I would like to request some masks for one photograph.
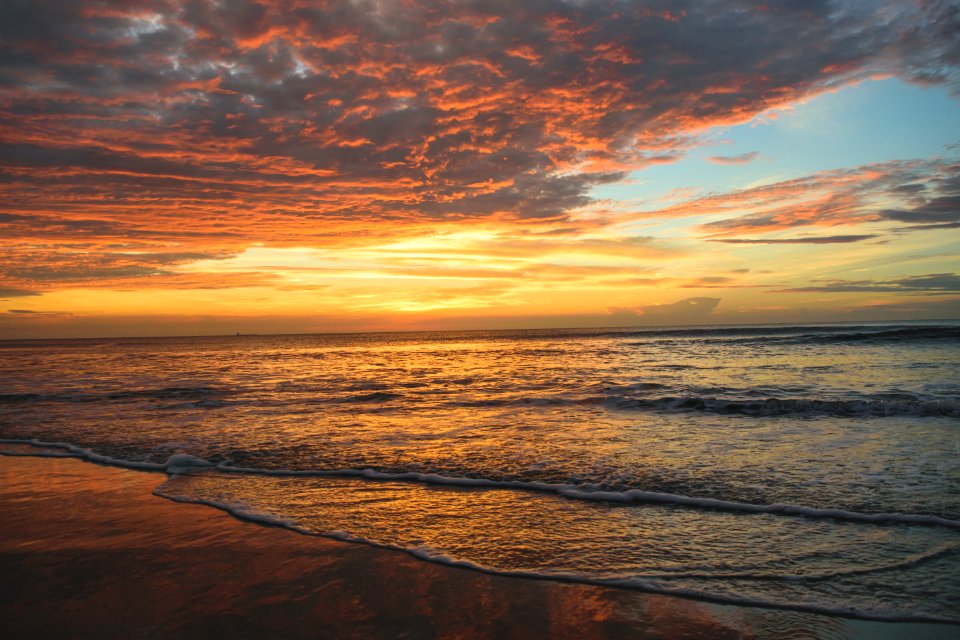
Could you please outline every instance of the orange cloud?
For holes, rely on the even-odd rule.
[[[341,252],[324,266],[366,277],[508,281],[533,275],[544,283],[618,281],[641,284],[680,281],[648,270],[651,262],[688,258],[691,248],[622,231],[616,224],[645,217],[698,217],[702,234],[719,239],[799,228],[881,222],[909,225],[954,224],[948,189],[936,200],[903,191],[909,173],[947,171],[908,163],[836,172],[692,200],[637,216],[601,215],[590,193],[596,186],[623,180],[625,172],[681,158],[711,127],[748,121],[772,109],[878,74],[944,83],[957,80],[950,34],[931,28],[949,16],[932,3],[898,8],[896,21],[861,3],[773,4],[742,18],[757,3],[637,2],[449,2],[444,0],[357,2],[346,0],[211,1],[139,0],[115,4],[57,0],[6,6],[0,30],[4,62],[0,77],[0,286],[9,291],[238,288],[322,292],[329,282],[295,282],[291,266],[239,265],[257,249],[313,248]],[[504,295],[488,282],[450,297],[460,300],[504,300]],[[408,299],[435,304],[425,292],[412,289]],[[458,244],[454,231],[480,234]],[[744,162],[749,155],[714,161]]]

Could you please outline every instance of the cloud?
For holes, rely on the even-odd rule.
[[[929,230],[948,229],[960,228],[960,221],[954,222],[932,224],[910,225],[912,226],[894,228],[894,230],[898,232],[905,232]]]
[[[935,273],[922,275],[908,276],[886,280],[835,280],[821,285],[780,290],[784,292],[881,292],[904,293],[953,293],[960,292],[960,274],[950,273]]]
[[[701,321],[706,316],[712,313],[720,303],[721,298],[699,297],[693,297],[670,303],[633,307],[608,307],[612,320],[617,323],[634,323],[639,321],[646,322],[669,324]]]
[[[45,285],[82,284],[86,286],[114,286],[119,282],[147,281],[159,286],[169,285],[174,281],[183,284],[183,275],[175,270],[177,266],[204,260],[225,260],[235,255],[226,252],[178,251],[155,252],[111,250],[107,247],[80,244],[75,246],[67,245],[56,248],[16,245],[12,248],[0,246],[0,279],[10,282],[33,283]],[[16,291],[16,289],[0,289],[0,298],[3,291]],[[257,275],[261,281],[267,276]]]
[[[15,0],[3,4],[0,86],[4,86],[2,171],[9,214],[37,213],[76,222],[133,223],[140,231],[286,238],[297,233],[303,219],[329,221],[439,219],[499,215],[536,219],[558,217],[589,202],[593,186],[621,178],[624,171],[679,157],[711,126],[742,122],[807,96],[884,72],[924,82],[956,82],[956,44],[949,27],[956,19],[949,4],[859,3],[757,3],[746,0],[614,3],[550,0],[518,6],[505,0],[399,2],[208,1],[138,0],[117,6],[63,0],[41,3]]]
[[[717,242],[731,244],[825,244],[850,243],[862,241],[879,237],[874,234],[864,234],[862,235],[841,235],[791,238],[732,238],[710,239],[711,242]]]
[[[742,282],[740,278],[725,276],[703,276],[679,285],[680,288],[695,289],[715,288],[720,289],[750,288],[767,285],[761,285]],[[744,273],[744,271],[739,271],[739,273]]]
[[[68,318],[72,317],[72,314],[55,311],[41,311],[21,309],[9,309],[7,313],[14,317],[46,319],[51,318]]]
[[[345,277],[477,281],[484,286],[451,288],[451,300],[498,303],[506,296],[489,281],[654,285],[682,280],[649,267],[653,261],[690,258],[692,243],[629,237],[595,197],[596,187],[622,181],[631,171],[685,157],[717,127],[731,126],[845,85],[880,76],[959,87],[957,17],[951,2],[703,0],[647,1],[367,0],[132,0],[123,3],[11,0],[0,4],[0,286],[7,291],[110,289],[279,287],[286,293],[338,288],[317,275],[295,278],[290,263],[275,269],[243,263],[256,249],[317,248],[327,251],[312,262]],[[958,171],[943,162],[906,162],[821,173],[792,181],[692,199],[643,217],[710,216],[698,230],[707,237],[752,243],[766,232],[870,223],[931,229],[956,223],[948,209]],[[711,158],[726,164],[756,160],[752,153]],[[410,303],[435,304],[442,297],[414,291]],[[689,318],[706,308],[700,303],[670,311]],[[460,242],[450,229],[472,232],[478,237]],[[856,236],[824,235],[838,243]],[[649,308],[645,318],[667,313]]]
[[[879,316],[896,317],[906,319],[954,319],[960,316],[960,298],[938,299],[933,300],[918,298],[905,301],[878,303],[857,307],[852,307],[849,311],[861,317],[868,318],[875,318]]]
[[[922,231],[934,224],[953,224],[958,221],[957,204],[960,193],[960,166],[955,159],[935,158],[927,160],[900,160],[869,164],[853,168],[830,170],[787,180],[719,193],[711,193],[683,200],[668,206],[632,214],[635,219],[713,217],[697,228],[708,239],[744,245],[755,240],[771,244],[786,242],[781,238],[735,238],[740,234],[775,233],[810,227],[832,227],[898,222],[915,223],[901,228],[887,227],[892,231]],[[856,242],[878,233],[823,236],[838,242]],[[800,238],[799,243],[816,243],[825,241]]]
[[[164,275],[165,272],[151,267],[130,265],[126,266],[78,268],[57,268],[41,266],[34,266],[26,268],[10,267],[5,269],[3,273],[6,277],[34,282],[52,282],[61,281],[74,282],[90,280],[102,281],[123,278]]]
[[[23,297],[38,296],[42,295],[40,292],[22,289],[10,288],[0,288],[0,299],[5,299]]]
[[[746,164],[751,162],[757,158],[759,152],[753,151],[731,156],[723,156],[719,155],[707,157],[707,160],[712,163],[722,165],[733,165]]]
[[[912,209],[902,210],[885,210],[881,212],[883,218],[890,220],[918,225],[933,224],[943,225],[960,223],[960,181],[953,185],[954,193],[924,201],[921,205]]]

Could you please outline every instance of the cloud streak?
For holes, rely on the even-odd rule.
[[[760,242],[771,244],[791,242],[814,243],[826,241],[806,238],[737,238],[738,234],[777,233],[806,228],[825,228],[891,222],[908,223],[902,231],[918,231],[960,221],[960,163],[950,159],[936,158],[927,160],[901,160],[870,164],[854,168],[823,171],[814,174],[752,187],[694,197],[666,207],[635,213],[637,219],[662,218],[714,218],[699,225],[699,230],[707,239],[730,244],[746,244]],[[877,234],[837,234],[823,237],[836,242],[856,242]]]
[[[738,165],[750,163],[758,157],[758,152],[754,151],[741,154],[730,156],[717,155],[708,157],[707,160],[712,163],[722,165]]]
[[[710,239],[711,242],[717,242],[731,244],[842,244],[858,242],[879,237],[874,234],[849,234],[847,235],[819,236],[809,237],[785,238],[730,238]]]
[[[960,275],[953,273],[937,273],[882,280],[838,280],[829,282],[823,285],[793,288],[784,290],[790,292],[831,292],[835,293],[864,292],[921,293],[960,293]]]
[[[0,288],[0,299],[9,299],[13,298],[37,296],[42,295],[38,292],[29,290],[10,288]]]
[[[634,307],[610,307],[608,310],[614,322],[633,323],[641,320],[657,322],[665,324],[692,322],[699,322],[714,311],[721,302],[721,298],[703,297],[694,297],[680,300],[676,302]]]

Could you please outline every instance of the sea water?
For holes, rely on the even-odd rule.
[[[253,520],[278,524],[306,534],[330,536],[404,551],[425,559],[500,573],[604,584],[732,602],[886,619],[960,622],[960,322],[900,324],[712,327],[17,341],[0,341],[0,450],[19,455],[73,456],[161,472],[156,493],[174,500],[209,504]]]

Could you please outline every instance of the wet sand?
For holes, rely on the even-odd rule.
[[[158,474],[100,466],[76,460],[0,456],[0,638],[212,638],[595,638],[951,638],[960,637],[960,626],[882,623],[756,608],[728,606],[632,591],[499,576],[423,562],[401,553],[304,535],[241,521],[210,507],[174,503],[150,494],[162,479]]]

